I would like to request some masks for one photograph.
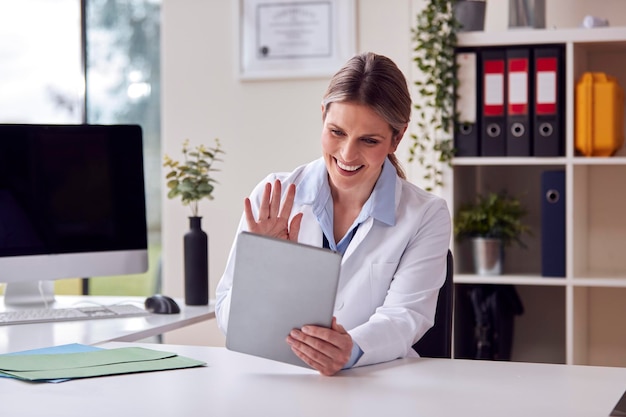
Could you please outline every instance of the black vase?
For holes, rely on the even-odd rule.
[[[190,229],[184,236],[184,271],[185,293],[185,305],[207,305],[209,297],[208,252],[208,237],[201,227],[201,217],[189,217],[190,223]]]

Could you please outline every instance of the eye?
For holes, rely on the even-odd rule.
[[[336,129],[330,129],[330,132],[335,136],[344,136],[344,132],[340,130]]]
[[[369,137],[366,137],[362,138],[362,140],[363,142],[369,145],[375,145],[379,143],[380,141],[376,139]]]

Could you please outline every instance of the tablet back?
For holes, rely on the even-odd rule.
[[[245,232],[238,236],[236,251],[231,301],[226,342],[226,347],[231,350],[306,367],[309,367],[292,352],[285,339],[291,330],[309,324],[330,327],[333,314],[340,270],[341,256],[335,252],[325,249]]]

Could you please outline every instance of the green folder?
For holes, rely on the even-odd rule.
[[[180,356],[174,353],[158,351],[139,347],[127,347],[129,348],[107,349],[85,352],[53,354],[9,355],[0,355],[0,374],[28,381],[40,381],[82,378],[130,373],[177,369],[196,367],[206,365],[206,363],[193,359]]]

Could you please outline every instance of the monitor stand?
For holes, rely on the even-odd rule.
[[[14,282],[6,283],[4,298],[4,304],[7,306],[22,306],[26,305],[47,307],[55,301],[54,294],[54,281],[34,281],[32,282]]]

